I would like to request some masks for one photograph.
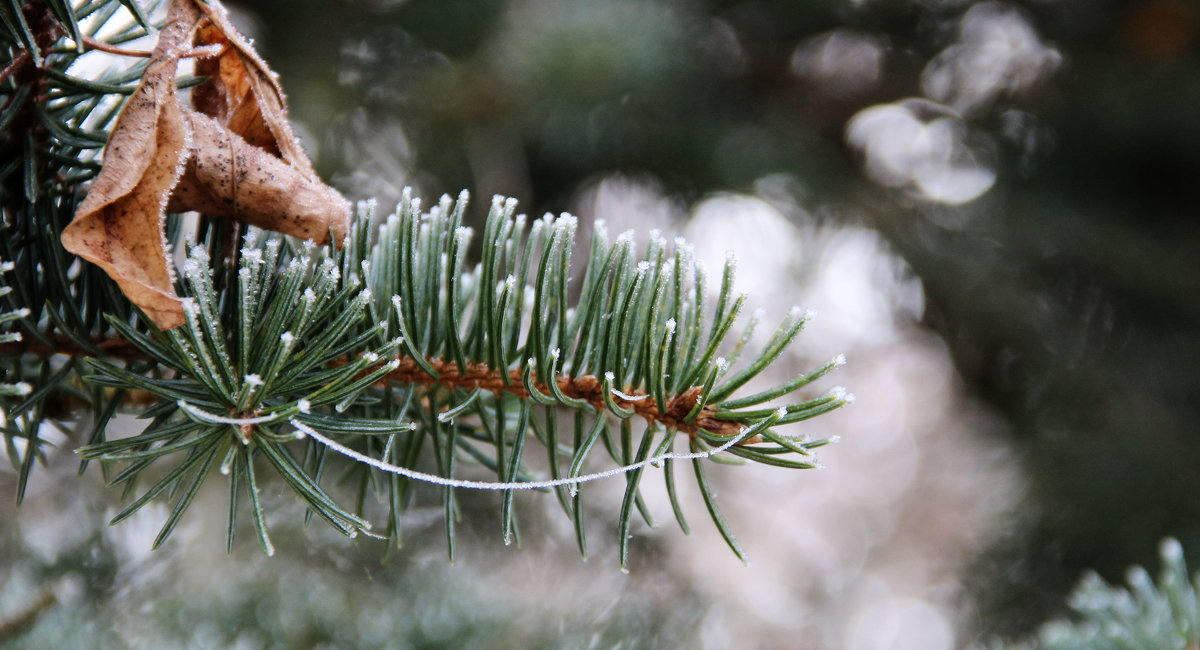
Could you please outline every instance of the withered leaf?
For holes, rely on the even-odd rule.
[[[218,1],[173,0],[164,26],[140,84],[118,116],[105,151],[103,166],[74,218],[61,235],[64,248],[102,267],[118,284],[125,295],[164,330],[184,323],[182,304],[173,290],[173,271],[164,236],[164,212],[198,211],[208,216],[227,217],[325,244],[331,230],[340,242],[349,224],[350,205],[340,194],[320,181],[287,121],[285,100],[272,72],[231,24]],[[192,96],[196,110],[181,105],[175,79],[179,60],[195,45],[223,45],[216,57],[198,62],[198,73],[212,75]]]
[[[277,156],[308,174],[315,176],[311,164],[294,134],[286,116],[286,100],[275,75],[247,41],[232,25],[224,8],[216,2],[196,5],[204,15],[193,40],[196,46],[222,45],[222,49],[217,56],[197,61],[196,74],[208,77],[207,81],[192,90],[192,102],[196,110],[211,117],[249,143]]]
[[[102,267],[116,282],[129,300],[144,310],[159,327],[170,328],[184,323],[182,305],[173,290],[173,268],[167,261],[162,223],[163,213],[171,191],[183,170],[182,160],[190,134],[177,96],[176,73],[178,61],[190,46],[189,40],[197,15],[187,4],[177,3],[171,7],[168,23],[161,32],[150,62],[136,91],[132,94],[115,122],[104,155],[104,164],[72,221],[64,230],[61,238],[64,248]]]
[[[345,237],[350,206],[341,195],[312,175],[303,172],[224,128],[210,117],[185,109],[184,113],[191,132],[191,152],[182,175],[167,207],[172,212],[195,210],[207,215],[228,216],[253,225],[324,243],[331,229],[337,241]],[[330,219],[333,210],[338,210],[346,218]]]

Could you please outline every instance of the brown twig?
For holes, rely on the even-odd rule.
[[[50,345],[31,336],[29,340],[0,344],[0,356],[8,356],[16,354],[27,354],[45,358],[58,354],[75,357],[84,357],[93,356],[92,352],[62,334],[52,334],[45,337],[50,340]],[[90,342],[97,349],[102,352],[104,357],[117,358],[129,361],[148,360],[149,356],[145,354],[128,341],[121,339],[95,337]]]
[[[116,55],[143,58],[149,58],[154,54],[150,51],[125,49],[84,35],[81,38],[83,44],[91,50],[96,50]],[[180,58],[201,58],[218,55],[225,49],[221,46],[201,46],[193,49],[183,54]]]
[[[433,377],[411,358],[401,358],[399,367],[387,375],[386,379],[402,383],[443,386],[449,388],[481,389],[497,394],[506,392],[522,398],[529,397],[518,368],[510,371],[509,383],[505,383],[500,373],[483,363],[467,363],[466,372],[460,372],[457,363],[440,359],[427,360],[439,376]],[[714,410],[706,406],[693,421],[687,422],[686,417],[696,405],[700,392],[700,387],[693,387],[667,400],[664,412],[660,412],[655,401],[643,392],[634,390],[628,393],[612,395],[612,400],[620,407],[631,410],[649,422],[656,422],[694,436],[700,429],[718,436],[734,436],[745,429],[739,422],[716,419]],[[584,400],[600,411],[606,411],[603,383],[592,374],[573,378],[561,377],[555,379],[559,389],[567,397]],[[546,384],[539,380],[534,383],[535,388],[545,394],[549,393]]]
[[[11,76],[23,65],[30,59],[30,54],[27,49],[22,51],[0,71],[0,84]]]
[[[484,363],[468,362],[465,373],[460,371],[456,363],[439,358],[426,359],[438,376],[429,375],[413,358],[400,357],[399,366],[385,377],[384,381],[450,388],[486,390],[494,394],[509,393],[521,398],[530,398],[518,369],[509,370],[509,382],[505,383],[501,374]],[[700,394],[700,387],[693,387],[668,399],[663,412],[658,409],[656,402],[643,391],[633,390],[610,396],[617,406],[633,411],[648,422],[658,423],[696,437],[700,430],[722,437],[735,436],[746,428],[738,422],[717,419],[715,410],[706,405],[690,423],[686,418],[696,405]],[[52,345],[37,340],[0,344],[0,356],[16,354],[30,354],[44,358],[58,354],[70,356],[92,356],[91,352],[63,335],[50,336]],[[576,377],[557,377],[558,390],[568,397],[583,400],[601,412],[607,410],[603,383],[592,374]],[[106,357],[129,361],[148,360],[148,356],[127,340],[97,337],[90,342]],[[544,395],[549,393],[548,386],[539,379],[533,386]],[[750,444],[762,441],[756,437],[741,443]]]
[[[147,58],[151,56],[151,52],[138,50],[127,50],[92,38],[86,35],[81,36],[82,43],[90,49],[117,55],[134,57]]]
[[[33,625],[41,615],[58,602],[58,598],[52,590],[45,589],[31,602],[6,620],[0,622],[0,643],[12,640],[18,635]]]

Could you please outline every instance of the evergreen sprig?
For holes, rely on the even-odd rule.
[[[799,332],[805,317],[794,309],[765,347],[737,373],[718,355],[745,299],[732,293],[733,259],[724,268],[721,293],[711,315],[704,310],[706,277],[685,243],[654,238],[639,255],[629,232],[611,241],[599,223],[586,261],[578,297],[571,307],[570,264],[576,221],[572,216],[538,219],[527,229],[513,201],[494,200],[486,224],[482,259],[468,271],[464,267],[472,231],[461,225],[466,195],[422,213],[419,200],[406,196],[398,211],[375,226],[368,208],[361,211],[341,249],[330,250],[251,230],[223,292],[206,245],[193,244],[180,287],[186,301],[187,326],[146,335],[116,318],[110,324],[163,372],[157,378],[91,359],[93,385],[156,395],[152,424],[140,436],[96,443],[80,451],[85,459],[125,464],[109,482],[128,485],[158,458],[179,458],[174,468],[116,516],[118,522],[163,492],[175,495],[175,507],[158,541],[165,539],[203,480],[218,465],[229,478],[231,495],[244,483],[261,541],[270,548],[258,498],[256,465],[270,465],[320,517],[348,535],[369,529],[361,497],[353,511],[338,505],[321,486],[329,450],[349,450],[360,464],[359,494],[373,486],[388,509],[387,536],[399,540],[399,516],[409,501],[413,477],[442,484],[448,541],[453,551],[456,485],[480,486],[478,481],[455,482],[460,460],[481,464],[497,475],[490,487],[501,488],[501,523],[506,540],[517,531],[512,495],[539,475],[524,456],[530,435],[542,443],[549,477],[586,553],[581,478],[591,453],[602,447],[625,472],[627,488],[617,528],[625,541],[635,508],[649,518],[639,492],[642,469],[652,457],[667,467],[668,495],[686,531],[675,493],[672,450],[680,434],[689,439],[701,491],[710,506],[714,502],[699,461],[716,447],[762,463],[798,468],[815,467],[810,451],[828,441],[797,439],[771,427],[825,413],[849,401],[842,391],[780,407],[760,406],[798,389],[839,365],[840,358],[780,387],[733,401],[727,395],[762,371]],[[417,472],[424,446],[432,450],[433,476]],[[738,555],[742,552],[714,506],[712,517]],[[230,496],[230,544],[238,500]]]
[[[1131,567],[1127,575],[1128,588],[1109,584],[1095,573],[1087,573],[1067,602],[1075,614],[1072,620],[1060,620],[1043,625],[1035,640],[1018,647],[1051,650],[1140,650],[1144,649],[1183,650],[1200,647],[1200,574],[1194,577],[1188,574],[1182,546],[1176,539],[1168,538],[1162,542],[1160,549],[1162,567],[1157,582],[1140,566]]]
[[[750,353],[754,316],[736,341],[729,341],[746,300],[734,291],[734,262],[727,258],[714,305],[709,305],[708,277],[685,242],[654,236],[641,248],[627,232],[612,239],[599,222],[584,254],[576,249],[574,217],[526,219],[511,200],[494,200],[473,254],[474,230],[466,225],[466,194],[426,210],[408,193],[394,214],[380,219],[362,205],[344,242],[332,249],[202,216],[197,226],[173,214],[167,223],[167,245],[188,252],[175,292],[186,297],[186,325],[162,332],[132,307],[105,273],[66,254],[59,244],[125,96],[133,89],[143,65],[84,79],[72,67],[86,50],[110,50],[149,31],[148,20],[135,2],[0,4],[0,127],[3,282],[0,294],[0,408],[8,458],[20,469],[19,499],[37,459],[45,460],[47,424],[83,441],[81,471],[98,460],[108,484],[123,487],[128,504],[112,521],[119,522],[157,498],[172,504],[155,546],[168,538],[206,481],[221,474],[229,484],[228,544],[232,546],[238,518],[248,511],[263,547],[272,550],[259,491],[265,480],[282,480],[316,516],[348,536],[363,532],[401,542],[401,515],[414,499],[415,480],[440,485],[451,557],[459,513],[457,489],[479,487],[500,490],[500,520],[505,541],[518,536],[514,491],[532,488],[552,491],[575,527],[578,546],[586,556],[584,482],[605,476],[624,475],[625,491],[617,526],[622,566],[635,510],[650,522],[640,483],[648,464],[661,467],[675,518],[688,531],[676,490],[676,463],[690,461],[709,515],[739,557],[744,555],[718,511],[704,461],[746,460],[799,469],[817,466],[810,452],[828,441],[795,437],[777,428],[834,410],[852,398],[840,389],[788,403],[788,397],[842,363],[840,357],[798,378],[744,397],[735,395],[779,358],[809,317],[793,308],[760,351]],[[150,423],[136,436],[111,438],[107,426],[116,412],[132,408]],[[386,526],[372,528],[371,493],[383,504]],[[353,496],[349,505],[332,495],[335,483]],[[591,458],[600,450],[611,459],[603,466]],[[532,436],[543,451],[536,455],[527,443]]]

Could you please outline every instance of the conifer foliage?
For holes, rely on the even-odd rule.
[[[1092,570],[1086,573],[1068,600],[1073,617],[1043,624],[1035,637],[1021,644],[1010,646],[1019,650],[1115,650],[1153,648],[1185,650],[1200,647],[1200,598],[1197,594],[1200,575],[1189,575],[1182,545],[1174,537],[1161,541],[1159,553],[1162,564],[1157,582],[1144,567],[1134,566],[1127,571],[1127,586],[1109,584]]]
[[[171,288],[183,310],[183,324],[169,328],[137,309],[107,273],[63,250],[60,237],[105,161],[104,147],[127,97],[136,96],[148,65],[144,60],[87,78],[71,67],[94,49],[124,53],[121,44],[155,32],[161,8],[124,0],[0,3],[0,199],[3,211],[0,341],[2,421],[7,454],[19,473],[18,500],[55,427],[80,449],[81,471],[97,463],[109,484],[123,489],[127,504],[113,519],[119,522],[156,498],[167,501],[169,514],[155,544],[165,542],[205,482],[228,482],[230,546],[240,518],[249,516],[266,551],[273,549],[259,490],[267,481],[282,481],[314,515],[350,537],[361,533],[401,541],[401,515],[414,499],[414,481],[440,485],[447,538],[453,555],[460,489],[498,489],[504,539],[518,535],[514,491],[531,488],[552,493],[574,525],[580,552],[587,553],[583,511],[587,482],[602,477],[626,482],[617,528],[623,566],[633,517],[650,517],[641,495],[646,467],[659,467],[678,524],[689,530],[674,486],[687,463],[712,520],[738,556],[743,553],[717,509],[706,474],[709,461],[746,461],[799,469],[817,466],[811,452],[828,441],[797,436],[780,428],[837,409],[853,398],[838,388],[809,399],[793,395],[842,363],[841,357],[785,383],[747,395],[738,393],[784,353],[809,316],[793,308],[762,347],[751,344],[756,318],[742,318],[743,296],[735,292],[733,258],[712,278],[684,243],[655,237],[640,247],[629,232],[611,238],[599,222],[589,242],[577,246],[574,217],[527,219],[510,199],[495,198],[481,227],[467,225],[468,196],[446,197],[428,209],[408,194],[392,215],[359,204],[345,229],[324,246],[203,212],[198,220],[168,213],[162,230],[167,252],[186,258]],[[118,411],[136,411],[148,424],[138,435],[113,437],[106,426]],[[210,77],[178,77],[179,89],[211,83]],[[231,45],[195,52],[195,57],[223,57]]]

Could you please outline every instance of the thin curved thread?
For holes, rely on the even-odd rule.
[[[579,484],[618,475],[667,460],[687,460],[707,458],[727,450],[742,441],[741,437],[736,437],[718,447],[707,451],[688,453],[666,453],[635,463],[581,476],[546,480],[522,482],[490,482],[448,478],[393,465],[363,454],[340,444],[298,421],[291,419],[290,424],[306,435],[335,451],[355,460],[362,462],[382,471],[441,486],[488,490],[520,490],[543,489]]]
[[[441,486],[488,490],[533,489],[544,489],[578,484],[615,476],[667,460],[689,460],[706,458],[723,452],[744,441],[748,434],[754,433],[760,426],[747,429],[746,434],[732,438],[718,447],[706,451],[687,453],[665,453],[634,463],[586,475],[548,480],[521,482],[490,482],[448,478],[393,465],[366,455],[340,444],[294,418],[289,418],[288,422],[300,433],[348,457],[386,472]],[[204,421],[241,427],[283,419],[278,414],[246,418],[227,417],[211,413],[180,400],[179,406],[191,415]],[[786,413],[782,409],[764,422],[767,426]]]

